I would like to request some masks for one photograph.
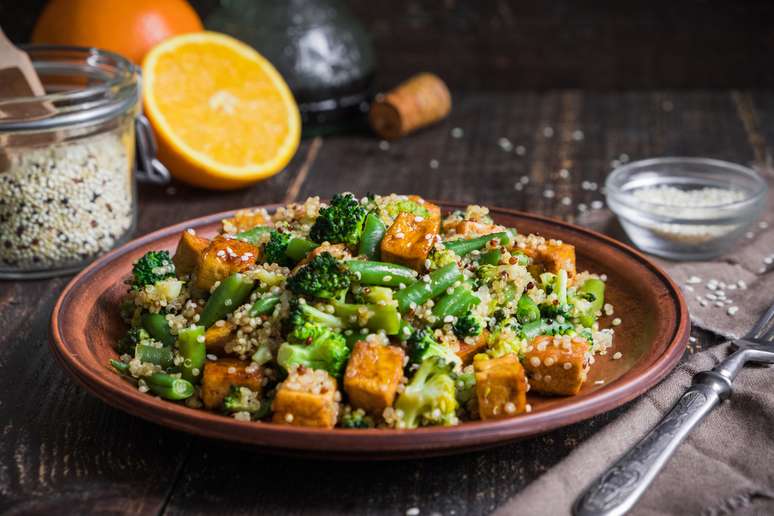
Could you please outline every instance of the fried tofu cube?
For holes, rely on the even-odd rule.
[[[526,412],[526,404],[527,382],[523,368],[515,354],[508,354],[495,359],[475,360],[474,365],[476,384],[476,392],[481,420],[507,418]]]
[[[256,247],[240,240],[218,236],[210,242],[200,255],[195,272],[194,288],[207,292],[216,281],[221,281],[233,273],[248,270],[260,257],[260,250]]]
[[[479,336],[475,337],[475,341],[471,345],[463,340],[459,341],[459,349],[456,353],[458,357],[462,360],[463,365],[468,365],[473,362],[473,359],[475,355],[481,352],[488,346],[490,333],[485,329]]]
[[[333,428],[337,422],[339,407],[340,394],[337,390],[337,382],[327,371],[298,367],[290,370],[287,378],[278,386],[272,406],[274,423],[311,427],[328,428]]]
[[[187,230],[182,233],[175,253],[172,259],[178,273],[183,274],[188,274],[194,271],[203,252],[209,244],[209,240],[205,238],[198,236],[190,230]]]
[[[374,415],[381,415],[385,408],[392,405],[396,394],[397,388],[403,375],[404,359],[405,355],[402,349],[394,346],[359,341],[355,344],[347,366],[344,378],[344,389],[348,395],[351,404],[356,408],[360,408]]]
[[[381,243],[381,256],[384,261],[403,264],[420,272],[424,267],[424,263],[434,244],[438,231],[438,224],[432,219],[423,218],[402,211],[397,217],[386,233]]]
[[[573,245],[549,239],[546,243],[537,245],[536,247],[524,249],[524,253],[534,260],[529,269],[533,276],[536,276],[543,272],[557,273],[562,269],[566,271],[569,277],[573,277],[576,272],[576,261],[575,248]]]
[[[222,220],[223,231],[226,233],[239,233],[253,228],[260,225],[268,225],[270,218],[266,210],[260,209],[258,210],[241,210],[236,212],[232,218]]]
[[[450,236],[460,236],[467,239],[473,238],[506,230],[503,226],[468,220],[460,220],[458,221],[447,221],[444,225],[444,233]]]
[[[205,333],[205,346],[207,351],[211,353],[220,354],[225,352],[225,344],[232,338],[236,328],[232,322],[225,320],[223,325],[214,325],[208,328]]]
[[[216,361],[207,361],[204,366],[201,389],[201,396],[204,406],[210,410],[221,408],[223,400],[233,386],[247,387],[254,392],[260,394],[263,386],[263,376],[261,368],[254,365],[247,361],[229,358],[222,358]]]
[[[525,355],[523,364],[529,378],[531,387],[534,391],[542,394],[571,395],[577,394],[586,378],[588,370],[587,353],[589,349],[589,344],[584,338],[565,336],[537,336],[532,341]]]

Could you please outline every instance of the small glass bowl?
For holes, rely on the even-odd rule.
[[[701,158],[666,157],[632,162],[614,170],[606,179],[606,196],[609,207],[618,217],[629,238],[643,251],[674,260],[705,260],[719,255],[729,250],[745,233],[758,217],[766,202],[767,184],[753,169],[725,161]],[[702,194],[694,193],[705,189],[717,189],[729,191],[705,190]]]

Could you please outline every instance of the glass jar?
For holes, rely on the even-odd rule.
[[[35,46],[26,48],[47,94],[40,97],[17,97],[0,99],[0,278],[38,278],[70,273],[78,270],[93,259],[128,240],[136,224],[136,188],[133,170],[135,147],[135,119],[139,113],[140,88],[137,68],[122,56],[96,49],[54,46]]]

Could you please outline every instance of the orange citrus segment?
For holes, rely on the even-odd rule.
[[[143,62],[144,107],[159,140],[159,156],[177,178],[198,186],[220,189],[237,188],[268,177],[282,170],[296,151],[300,137],[300,116],[291,92],[275,68],[252,48],[228,36],[211,32],[204,32],[173,37],[153,48]]]

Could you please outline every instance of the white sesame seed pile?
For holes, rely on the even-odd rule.
[[[11,167],[0,176],[0,266],[23,270],[55,268],[76,264],[111,249],[131,228],[133,221],[133,197],[130,158],[118,134],[109,133],[45,148],[9,152]]]

